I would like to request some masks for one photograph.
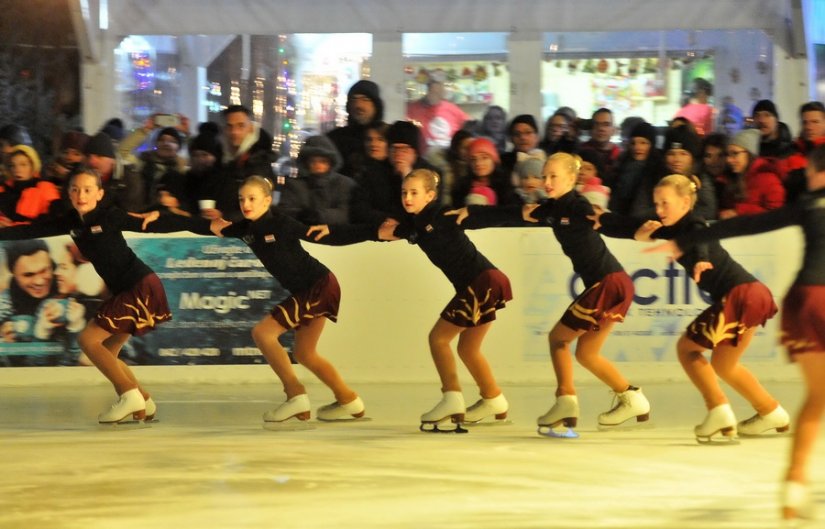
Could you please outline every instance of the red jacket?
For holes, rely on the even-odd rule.
[[[0,189],[0,195],[9,200],[0,200],[0,215],[8,218],[13,221],[25,223],[47,213],[53,201],[60,199],[60,190],[52,183],[38,178],[28,182],[17,183],[8,180]]]
[[[734,209],[738,215],[745,215],[759,213],[772,209],[776,209],[784,205],[786,192],[778,173],[776,166],[769,158],[756,157],[744,175],[745,197],[740,199],[734,198],[732,189],[724,189],[720,201],[720,209]]]

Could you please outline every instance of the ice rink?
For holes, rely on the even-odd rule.
[[[366,402],[368,421],[340,424],[312,423],[315,429],[275,433],[261,428],[261,414],[283,399],[274,381],[272,385],[160,384],[150,388],[159,406],[158,421],[150,428],[134,430],[97,426],[96,417],[114,398],[105,385],[1,387],[0,433],[3,463],[0,496],[0,528],[24,529],[443,528],[778,528],[778,485],[785,466],[790,436],[742,440],[735,446],[699,446],[692,437],[692,428],[705,414],[700,397],[687,382],[644,386],[653,407],[649,428],[604,432],[596,430],[596,415],[610,406],[612,397],[603,386],[592,384],[580,386],[581,416],[578,440],[554,440],[535,435],[534,420],[550,406],[552,390],[541,386],[503,386],[511,405],[511,425],[474,427],[467,435],[419,433],[418,415],[436,403],[439,396],[437,384],[361,384],[356,387]],[[803,393],[797,382],[766,383],[789,411],[796,411]],[[820,441],[811,468],[819,505],[825,495],[825,445]],[[325,387],[307,386],[315,408],[332,400]],[[740,420],[752,413],[740,398],[731,399]],[[476,400],[471,387],[464,387],[468,404]],[[805,527],[825,527],[823,520]]]

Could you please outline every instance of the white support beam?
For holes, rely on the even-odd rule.
[[[99,23],[99,0],[69,0],[68,4],[73,27],[77,39],[82,61],[97,62],[100,58],[100,47],[99,42],[100,38]]]

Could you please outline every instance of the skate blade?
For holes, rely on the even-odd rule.
[[[735,436],[714,435],[709,437],[696,437],[697,443],[704,446],[724,446],[739,445],[740,443],[739,439]]]
[[[627,431],[646,430],[655,428],[655,423],[649,419],[644,421],[638,422],[635,418],[631,418],[623,422],[615,425],[597,424],[597,429],[600,431]]]
[[[472,427],[481,426],[485,427],[498,426],[506,426],[514,424],[509,418],[501,419],[497,419],[490,417],[488,417],[475,422],[464,421],[461,426]]]
[[[465,434],[469,431],[463,427],[462,423],[454,423],[448,420],[447,421],[443,421],[439,423],[433,423],[427,422],[421,423],[419,430],[426,433]]]
[[[761,433],[755,434],[749,434],[745,433],[737,432],[738,437],[741,437],[751,439],[767,438],[788,437],[792,436],[792,433],[789,428],[786,428],[781,431],[777,429],[771,429]]]
[[[369,422],[373,420],[371,417],[365,416],[360,417],[348,417],[337,419],[326,419],[316,418],[319,422],[327,424],[332,424],[337,423],[346,424],[364,422]]]
[[[537,430],[538,434],[545,437],[559,439],[572,439],[579,438],[579,434],[572,429],[568,427],[561,428],[548,426],[539,426]]]
[[[140,420],[129,419],[118,422],[102,423],[98,423],[98,429],[102,431],[114,431],[137,430],[151,428],[151,423]]]
[[[271,431],[298,431],[311,430],[316,428],[316,426],[308,421],[304,421],[296,419],[289,419],[280,422],[270,421],[263,421],[263,429]]]

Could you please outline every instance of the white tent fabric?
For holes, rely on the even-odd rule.
[[[318,32],[445,32],[478,31],[538,32],[545,31],[612,31],[678,29],[740,29],[753,28],[774,31],[786,26],[793,0],[612,0],[415,0],[250,0],[108,0],[109,28],[116,34],[216,34],[237,33],[260,34]]]

